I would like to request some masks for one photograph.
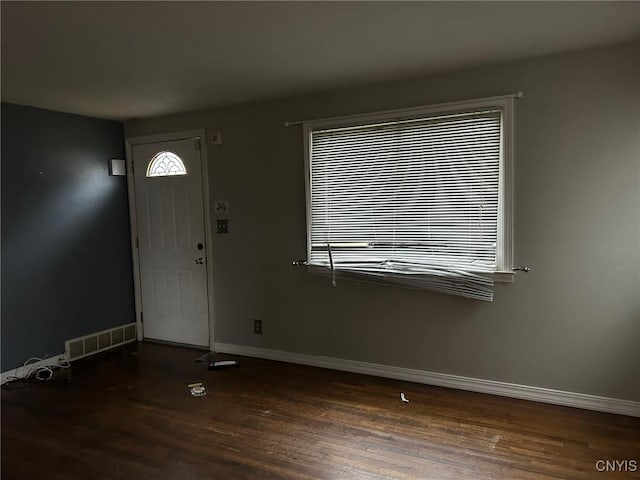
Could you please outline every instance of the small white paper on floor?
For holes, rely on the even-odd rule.
[[[404,393],[401,393],[400,396],[401,400],[406,403],[409,403],[409,400],[405,397]]]

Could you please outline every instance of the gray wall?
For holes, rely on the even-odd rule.
[[[418,79],[234,107],[125,122],[125,135],[132,136],[199,128],[222,131],[224,146],[208,146],[212,199],[230,200],[230,235],[215,236],[213,266],[216,341],[336,357],[640,401],[640,67],[640,44],[634,43],[483,67]],[[291,266],[291,261],[305,257],[305,210],[301,127],[283,128],[283,121],[326,117],[497,95],[522,90],[525,96],[516,103],[515,196],[515,263],[530,265],[532,273],[518,274],[514,284],[498,286],[493,304],[433,293],[345,281],[332,288],[329,281]],[[252,318],[264,319],[264,336],[252,335]]]
[[[118,325],[135,321],[127,200],[126,177],[109,177],[108,158],[124,158],[122,123],[3,103],[1,109],[2,238],[1,367],[4,372],[21,364],[30,356],[56,355],[63,352],[65,340]]]

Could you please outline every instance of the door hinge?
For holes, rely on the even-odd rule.
[[[139,249],[139,239],[137,236],[135,240],[135,245],[136,249]]]
[[[143,317],[143,313],[141,310],[140,315],[140,322],[143,323],[144,321]]]
[[[200,150],[201,148],[201,142],[199,138],[195,139],[195,148],[196,150]]]
[[[135,162],[131,161],[131,172],[133,175],[134,171],[134,163]]]

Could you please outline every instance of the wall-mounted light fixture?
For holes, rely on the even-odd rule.
[[[121,159],[109,159],[109,175],[114,176],[126,176],[126,167],[125,160]]]

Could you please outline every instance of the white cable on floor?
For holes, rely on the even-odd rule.
[[[7,379],[3,385],[14,381],[27,380],[33,377],[34,378],[39,381],[47,381],[52,379],[56,369],[67,369],[71,367],[71,363],[61,358],[56,365],[48,365],[35,367],[20,376],[16,375],[7,377]],[[44,358],[36,357],[31,357],[24,362],[21,368],[24,369],[30,365],[47,360],[46,355]]]

